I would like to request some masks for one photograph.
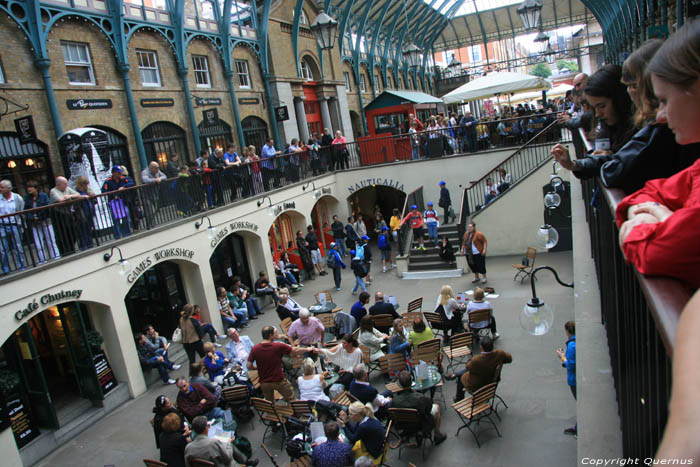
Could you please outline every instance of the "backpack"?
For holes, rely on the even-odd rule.
[[[355,249],[356,251],[356,258],[357,256],[360,260],[364,260],[365,257],[364,252],[364,246],[362,245],[357,245]]]
[[[388,249],[387,248],[387,241],[386,234],[382,234],[378,239],[378,248],[382,250]]]
[[[337,262],[337,258],[335,254],[333,249],[331,249],[327,257],[326,262],[326,267],[334,269],[338,266]]]

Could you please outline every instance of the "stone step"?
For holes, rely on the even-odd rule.
[[[442,270],[457,269],[456,263],[449,264],[441,260],[428,262],[420,263],[409,263],[408,268],[409,271],[415,271],[438,270]]]
[[[409,264],[417,264],[429,262],[443,261],[437,254],[431,255],[413,255],[409,257]]]
[[[402,279],[407,280],[421,280],[425,279],[446,278],[461,277],[463,273],[463,269],[443,269],[441,270],[434,270],[412,271],[407,271],[402,274]]]

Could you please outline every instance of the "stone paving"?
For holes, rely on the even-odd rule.
[[[392,466],[404,466],[411,462],[418,466],[574,466],[577,458],[577,440],[561,432],[575,423],[576,404],[566,384],[566,372],[557,361],[554,350],[565,343],[564,322],[574,318],[574,290],[558,286],[548,271],[539,272],[536,284],[538,296],[555,307],[555,322],[549,334],[539,337],[527,335],[519,326],[519,314],[531,293],[529,281],[513,282],[514,271],[511,265],[520,262],[520,257],[498,257],[487,259],[489,285],[495,288],[500,297],[492,301],[501,337],[495,345],[513,354],[514,362],[504,367],[498,392],[510,407],[498,409],[503,421],[497,422],[502,438],[484,423],[479,430],[481,445],[479,449],[468,429],[464,429],[455,437],[460,421],[450,405],[455,392],[456,381],[446,381],[444,390],[447,407],[441,406],[443,413],[442,431],[448,434],[447,440],[438,447],[427,447],[425,461],[417,449],[405,448],[399,460],[397,450],[389,452],[387,463]],[[155,398],[162,393],[175,400],[177,389],[173,386],[164,386],[159,382],[152,385],[146,393],[128,402],[95,424],[36,465],[44,467],[140,466],[144,458],[159,459],[149,421]],[[411,299],[424,296],[424,311],[432,310],[441,286],[448,282],[456,291],[472,289],[471,274],[455,279],[401,280],[392,272],[384,274],[376,266],[373,271],[374,283],[368,290],[371,294],[378,290],[397,297],[403,311]],[[343,275],[342,292],[334,292],[331,274],[305,282],[305,289],[293,297],[302,304],[312,304],[314,291],[332,289],[334,302],[348,310],[357,298],[349,293],[354,279],[348,268]],[[538,254],[537,265],[550,265],[558,271],[563,280],[571,281],[573,276],[571,252]],[[262,434],[261,423],[256,419],[254,431],[249,423],[241,424],[239,432],[249,438],[262,466],[272,465],[260,446]],[[260,339],[260,330],[264,324],[278,325],[277,315],[269,305],[264,316],[254,322],[245,332],[257,343]],[[290,458],[281,450],[279,436],[273,435],[266,440],[279,465],[286,465]],[[372,375],[372,383],[383,389],[382,376]],[[173,375],[185,374],[186,365]],[[435,400],[441,399],[438,391]]]

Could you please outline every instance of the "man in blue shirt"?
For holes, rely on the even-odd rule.
[[[313,449],[313,465],[320,467],[330,467],[354,465],[354,456],[352,450],[352,446],[339,440],[339,425],[334,421],[329,421],[324,425],[324,430],[327,442],[316,445]]]
[[[575,399],[577,398],[576,383],[576,351],[575,328],[575,321],[567,321],[565,324],[565,331],[567,335],[566,350],[560,348],[556,351],[562,363],[562,367],[567,368],[567,382]],[[571,434],[577,437],[577,424],[572,427],[564,430],[564,434]]]
[[[228,169],[224,173],[227,178],[229,183],[231,186],[231,199],[237,199],[237,186],[245,186],[246,184],[242,183],[242,178],[238,168],[241,165],[242,161],[240,157],[235,150],[235,146],[233,143],[229,143],[226,153],[224,153],[223,158],[224,168]]]
[[[273,182],[275,188],[279,186],[275,161],[273,158],[281,153],[274,148],[274,141],[271,137],[261,149],[261,157],[262,161],[261,163],[264,186],[266,190],[270,190]]]
[[[361,319],[367,314],[367,309],[366,311],[365,305],[369,303],[370,297],[369,293],[363,291],[360,293],[358,302],[353,305],[351,309],[351,315],[356,319],[356,323],[360,323]]]

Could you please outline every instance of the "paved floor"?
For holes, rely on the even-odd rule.
[[[575,422],[576,405],[566,384],[565,371],[557,361],[554,350],[565,345],[564,322],[573,318],[573,290],[558,286],[547,270],[538,274],[537,295],[555,307],[554,329],[546,336],[534,337],[524,333],[519,324],[519,314],[525,302],[531,295],[529,282],[512,282],[514,272],[510,264],[520,262],[520,257],[501,257],[488,259],[489,283],[501,297],[492,300],[501,338],[496,345],[513,354],[514,362],[504,368],[498,391],[510,407],[499,410],[502,420],[498,424],[502,438],[485,424],[480,432],[481,449],[477,445],[468,430],[463,430],[455,437],[459,419],[449,405],[455,392],[455,381],[445,383],[446,410],[443,406],[443,429],[449,437],[441,446],[426,448],[426,460],[422,460],[419,450],[406,448],[398,460],[398,451],[390,451],[387,463],[393,466],[405,466],[409,461],[419,466],[570,466],[576,463],[576,440],[561,431]],[[122,406],[36,465],[44,467],[121,466],[139,466],[144,458],[158,458],[149,421],[155,398],[161,393],[175,399],[177,388],[156,383],[144,394]],[[375,272],[370,294],[379,290],[397,297],[402,307],[413,298],[424,296],[424,310],[430,310],[442,284],[449,283],[457,290],[471,290],[471,274],[458,279],[401,280],[393,273]],[[537,264],[553,266],[565,282],[573,278],[571,252],[538,254]],[[332,287],[332,275],[308,281],[304,291],[294,296],[302,304],[313,304],[313,292]],[[260,465],[272,465],[260,447],[262,432],[257,421],[253,431],[249,423],[241,425],[241,433],[250,439],[254,447],[254,456],[261,460]],[[333,293],[335,302],[348,310],[356,298],[350,294],[351,272],[346,270],[343,277],[343,292]],[[264,316],[246,330],[255,342],[260,341],[260,330],[264,324],[277,324],[277,314],[269,306]],[[289,459],[279,448],[279,438],[275,435],[267,441],[280,465],[285,465]],[[380,376],[372,381],[378,387],[384,386]]]

